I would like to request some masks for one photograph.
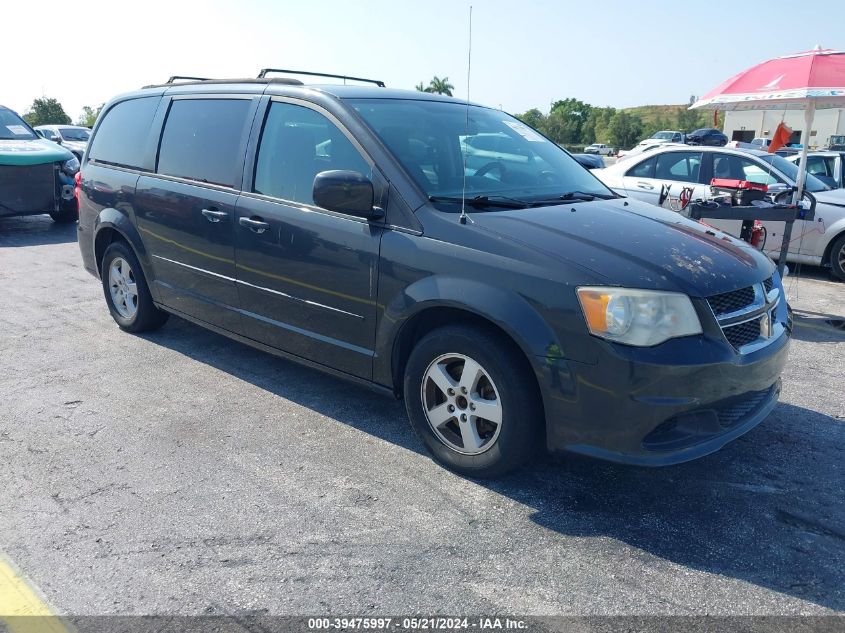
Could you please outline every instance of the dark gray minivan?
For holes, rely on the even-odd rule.
[[[404,398],[410,421],[436,459],[451,469],[470,476],[495,476],[519,466],[542,446],[633,464],[665,466],[708,454],[760,423],[775,408],[790,337],[786,300],[773,262],[744,242],[670,212],[617,196],[555,144],[508,114],[448,97],[362,85],[305,85],[294,79],[266,79],[200,80],[152,86],[111,100],[100,116],[82,163],[79,244],[86,269],[101,279],[107,306],[120,328],[132,332],[154,330],[172,313],[242,342]],[[509,151],[467,161],[475,138],[502,138]]]

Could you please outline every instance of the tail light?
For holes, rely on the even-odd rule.
[[[75,186],[74,187],[74,196],[75,196],[78,208],[80,204],[81,184],[81,170],[75,174],[74,179]]]

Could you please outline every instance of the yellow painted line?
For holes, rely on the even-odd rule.
[[[11,561],[0,555],[0,621],[10,633],[71,633],[72,629],[63,623],[55,614],[37,588],[27,581]]]

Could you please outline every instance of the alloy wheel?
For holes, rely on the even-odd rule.
[[[109,290],[113,305],[115,309],[121,317],[131,320],[136,315],[138,308],[138,293],[134,273],[129,264],[125,259],[118,257],[113,259],[109,267]]]

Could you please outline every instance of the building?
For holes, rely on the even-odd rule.
[[[749,142],[756,137],[772,137],[777,126],[782,120],[793,130],[792,143],[804,143],[804,112],[800,110],[743,110],[741,111],[726,111],[723,131],[731,140]],[[810,149],[820,149],[828,146],[830,135],[845,135],[845,107],[836,109],[817,109],[808,142]]]

